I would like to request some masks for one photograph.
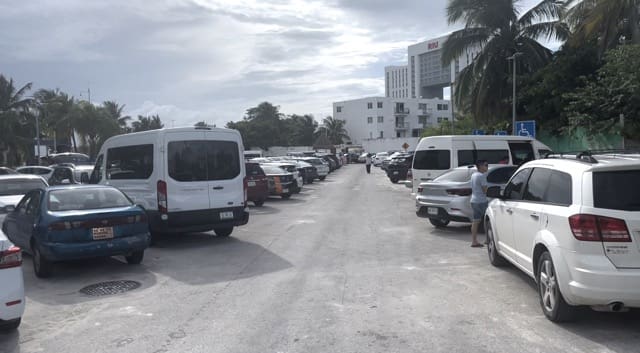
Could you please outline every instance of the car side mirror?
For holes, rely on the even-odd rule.
[[[495,198],[504,199],[504,196],[501,190],[501,187],[499,186],[492,186],[487,189],[487,197],[491,198]]]

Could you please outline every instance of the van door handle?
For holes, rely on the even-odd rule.
[[[221,190],[225,188],[221,186],[220,186],[216,186],[212,188],[215,190]]]
[[[539,220],[539,215],[534,213],[529,215],[531,216],[530,217],[536,220]]]

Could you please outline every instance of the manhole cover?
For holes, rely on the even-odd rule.
[[[90,285],[85,287],[80,290],[81,293],[92,296],[101,296],[117,294],[126,292],[137,288],[141,286],[141,283],[135,281],[125,280],[119,280],[117,281],[108,281]]]

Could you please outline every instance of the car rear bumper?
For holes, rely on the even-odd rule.
[[[209,209],[191,211],[173,212],[169,212],[166,216],[167,220],[163,220],[160,213],[156,211],[147,211],[151,230],[155,232],[166,233],[195,232],[201,232],[213,230],[215,228],[224,228],[244,225],[248,223],[249,218],[249,214],[244,207],[234,207],[230,208]],[[233,219],[221,219],[221,212],[233,212]]]
[[[98,240],[89,242],[69,243],[44,242],[40,243],[40,250],[47,259],[53,261],[61,261],[108,256],[125,255],[135,251],[140,251],[145,249],[149,246],[150,240],[150,232],[138,234],[124,237],[120,237],[107,240]]]
[[[568,303],[574,305],[587,305],[591,306],[606,305],[617,302],[621,302],[628,307],[640,308],[640,269],[618,269],[604,255],[591,255],[577,254],[573,251],[556,248],[559,255],[553,258],[555,264],[560,262],[562,266],[555,265],[560,277],[562,293]]]
[[[0,282],[2,289],[0,292],[0,326],[6,324],[10,324],[10,321],[20,318],[24,314],[25,304],[23,274],[21,267],[16,267],[0,270]]]
[[[471,218],[469,214],[465,212],[464,204],[440,203],[430,201],[418,196],[416,199],[416,215],[421,218],[429,218],[452,221],[459,222],[471,222]],[[437,210],[437,213],[429,212],[430,208],[432,210]],[[470,203],[467,208],[470,208]]]

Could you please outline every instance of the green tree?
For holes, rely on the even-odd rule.
[[[84,144],[89,149],[86,151],[91,157],[95,157],[103,142],[110,137],[120,133],[120,127],[116,121],[108,117],[101,106],[96,106],[86,101],[82,101],[76,104],[73,113],[73,123]]]
[[[517,53],[523,53],[517,59],[517,72],[521,74],[531,73],[545,66],[551,60],[552,52],[537,41],[540,37],[560,39],[566,39],[569,33],[568,26],[558,20],[563,12],[563,0],[544,0],[520,16],[518,8],[520,0],[449,0],[447,11],[448,20],[451,25],[463,21],[465,28],[453,32],[443,46],[442,62],[448,66],[463,54],[479,50],[478,54],[472,62],[460,72],[456,80],[454,98],[457,106],[473,114],[474,118],[481,122],[491,122],[504,119],[509,116],[511,95],[511,65],[507,58]]]
[[[32,123],[30,123],[36,119],[30,110],[34,100],[25,96],[32,86],[32,83],[28,83],[18,89],[14,84],[13,79],[8,79],[0,73],[0,154],[1,158],[0,163],[7,165],[17,165],[26,154],[30,151],[35,133],[35,128],[31,129]]]
[[[286,142],[288,146],[311,146],[314,141],[314,133],[318,128],[318,124],[312,115],[307,114],[302,116],[294,114],[283,121],[284,130],[286,134]]]
[[[122,113],[125,107],[125,105],[120,106],[119,104],[114,101],[105,101],[102,105],[104,114],[110,119],[114,120],[120,128],[121,132],[127,132],[128,130],[127,122],[132,118],[129,116],[123,116]]]
[[[572,131],[579,127],[586,129],[589,135],[601,133],[620,133],[629,138],[640,139],[640,45],[619,46],[607,52],[605,56],[605,63],[598,71],[597,75],[587,79],[584,87],[566,95],[568,102],[566,109],[568,116],[568,125],[564,130]],[[620,115],[624,115],[624,129],[620,124]]]
[[[574,32],[570,41],[574,45],[578,45],[591,39],[597,39],[600,49],[600,53],[617,46],[621,43],[640,44],[640,0],[568,0],[567,4],[570,8],[568,12],[567,20],[571,25]]]
[[[316,132],[316,136],[323,135],[327,137],[332,144],[341,144],[350,139],[347,132],[345,128],[346,121],[344,120],[336,119],[330,116],[323,119],[323,123]]]
[[[162,129],[164,126],[159,116],[157,115],[146,116],[138,115],[137,120],[132,122],[132,126],[133,132],[147,131],[149,130]]]
[[[35,100],[40,119],[40,128],[42,132],[58,141],[63,138],[67,147],[73,146],[74,150],[77,150],[77,145],[75,139],[72,117],[75,103],[73,98],[57,89],[53,90],[47,89],[39,89],[34,95]]]

